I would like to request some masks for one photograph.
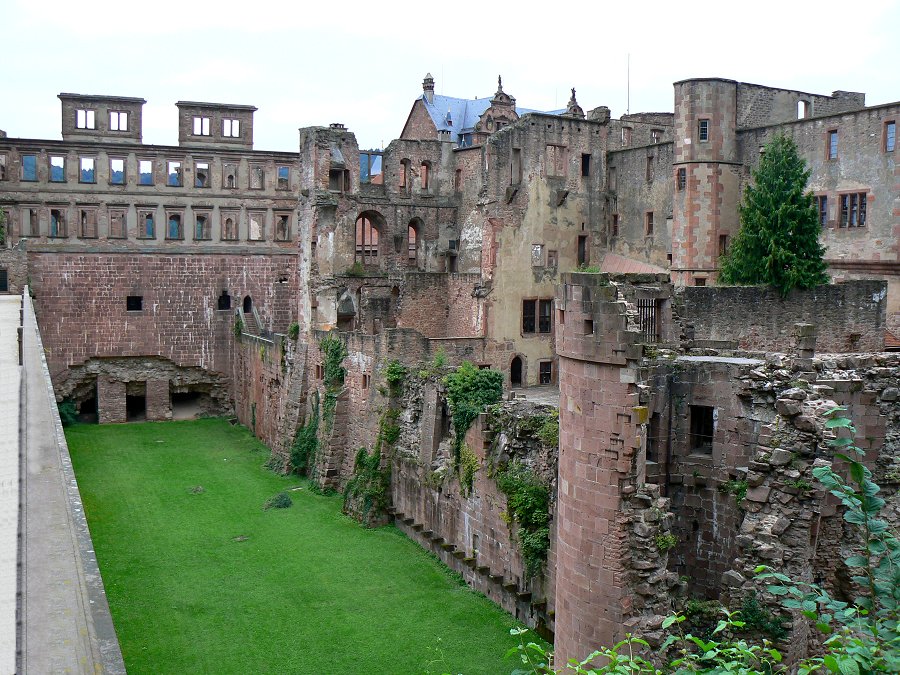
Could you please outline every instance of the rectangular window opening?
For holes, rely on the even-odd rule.
[[[97,211],[94,209],[79,209],[79,223],[80,227],[79,238],[97,238]]]
[[[828,220],[828,199],[826,195],[820,195],[815,197],[819,220],[820,227],[826,227]]]
[[[195,162],[195,187],[200,188],[205,188],[210,187],[210,180],[211,176],[210,167],[210,163],[206,161]]]
[[[539,310],[538,333],[548,333],[552,332],[552,300],[547,299],[543,299],[538,302]]]
[[[76,112],[76,128],[81,129],[92,130],[96,128],[96,114],[94,110],[82,109],[78,109]]]
[[[21,158],[22,181],[29,182],[37,181],[38,178],[37,173],[37,155],[31,154],[24,154]]]
[[[207,211],[202,213],[195,213],[195,240],[211,240],[211,228],[210,215]]]
[[[661,321],[661,299],[637,299],[638,317],[638,324],[643,342],[650,343],[656,343],[660,341],[661,335],[660,325]]]
[[[698,138],[699,142],[707,142],[709,139],[709,119],[700,119],[698,122]]]
[[[80,160],[80,165],[79,182],[84,183],[96,183],[96,162],[95,158],[83,157]]]
[[[695,405],[690,405],[690,434],[689,438],[690,442],[690,452],[694,453],[711,454],[713,441],[715,414],[715,409],[709,406]]]
[[[167,164],[167,185],[170,186],[179,187],[183,185],[182,165],[180,161],[169,161]]]
[[[552,361],[539,361],[539,384],[544,385],[548,385],[552,383]]]
[[[587,265],[589,261],[588,239],[588,235],[579,235],[577,239],[577,264],[580,266]]]
[[[142,311],[143,300],[142,296],[131,295],[126,297],[126,311]]]
[[[235,119],[223,119],[223,136],[229,138],[240,138],[240,121]]]
[[[109,130],[112,131],[124,132],[128,130],[128,112],[112,111],[109,114]]]
[[[138,185],[154,185],[153,174],[153,162],[150,160],[139,160],[139,168]]]
[[[255,165],[250,167],[250,189],[263,189],[265,180],[265,171],[263,166]]]
[[[678,191],[683,191],[686,187],[686,168],[679,168],[677,171],[676,186]]]
[[[126,237],[126,211],[123,209],[110,209],[109,214],[109,238],[121,239]]]
[[[110,184],[115,185],[124,185],[126,181],[125,170],[125,160],[121,158],[110,158]]]
[[[718,242],[719,256],[721,257],[727,254],[729,242],[729,236],[726,234],[720,234],[718,238]]]
[[[591,154],[585,154],[583,153],[581,157],[581,177],[589,177],[591,174]]]
[[[591,318],[583,321],[583,335],[593,335],[594,331],[594,322]]]
[[[290,215],[287,214],[275,213],[275,241],[285,242],[291,240],[290,225]]]
[[[838,153],[838,134],[837,130],[832,130],[828,132],[828,159],[833,160],[837,159]]]
[[[654,212],[651,211],[646,213],[645,218],[645,232],[646,236],[653,236],[654,232]]]
[[[277,179],[277,189],[282,190],[286,190],[290,189],[290,166],[278,166],[276,171]]]
[[[208,117],[195,116],[193,119],[193,136],[211,136],[210,123],[210,118]]]
[[[529,334],[535,333],[536,327],[536,307],[537,301],[533,299],[528,300],[523,300],[522,305],[522,333]]]
[[[896,125],[895,121],[888,121],[885,124],[884,138],[885,136],[885,152],[894,152],[896,145]]]
[[[65,168],[66,160],[65,156],[51,155],[49,159],[50,173],[50,182],[62,183],[66,182],[66,172]]]

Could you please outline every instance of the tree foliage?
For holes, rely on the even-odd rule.
[[[783,296],[794,288],[809,288],[829,282],[824,261],[825,248],[819,241],[820,230],[818,213],[811,194],[805,191],[810,173],[793,140],[784,136],[777,136],[766,146],[758,167],[752,173],[752,183],[746,188],[740,210],[741,228],[720,264],[719,282],[723,284],[752,285],[767,284],[779,290]]]

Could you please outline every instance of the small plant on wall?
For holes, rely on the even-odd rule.
[[[546,561],[550,545],[550,488],[533,470],[518,462],[513,462],[495,474],[496,483],[507,498],[507,517],[518,526],[517,536],[526,571],[529,576],[535,576],[541,572]]]

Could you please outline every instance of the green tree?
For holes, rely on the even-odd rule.
[[[812,195],[805,190],[810,173],[793,140],[784,136],[777,136],[766,146],[758,167],[752,173],[752,183],[746,188],[740,210],[741,227],[729,251],[720,264],[719,283],[743,285],[767,284],[777,288],[784,297],[792,288],[809,288],[829,282],[824,261],[825,248],[819,242],[820,224]]]

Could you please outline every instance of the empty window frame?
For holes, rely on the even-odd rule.
[[[90,130],[96,129],[96,113],[94,110],[86,109],[76,109],[76,128]]]
[[[109,174],[109,181],[111,185],[125,185],[126,181],[126,164],[124,158],[115,158],[111,157],[109,160],[110,165]]]
[[[238,222],[239,215],[235,212],[226,212],[221,214],[222,224],[222,240],[235,241],[239,239]]]
[[[676,174],[676,187],[677,191],[681,191],[685,190],[686,186],[686,168],[678,168]]]
[[[838,156],[838,130],[832,130],[828,132],[827,157],[830,160],[835,160]]]
[[[276,167],[277,185],[277,189],[282,190],[290,190],[290,166],[280,165]]]
[[[552,332],[552,300],[548,299],[527,299],[522,301],[522,330],[523,334],[548,333]]]
[[[0,153],[0,181],[8,180],[8,156],[4,153]]]
[[[275,241],[284,242],[291,240],[291,229],[290,225],[291,217],[291,213],[280,213],[276,212],[274,215],[274,237]]]
[[[241,134],[241,125],[239,120],[227,118],[223,120],[223,137],[230,138],[239,138]]]
[[[194,239],[200,241],[206,241],[211,239],[211,213],[207,211],[200,211],[194,210],[194,221],[195,225],[194,234]]]
[[[153,167],[153,160],[138,160],[138,185],[152,186],[154,184]]]
[[[690,422],[689,449],[691,453],[711,454],[712,450],[713,439],[715,423],[715,409],[709,406],[695,405],[690,405]]]
[[[645,236],[654,236],[654,212],[649,211],[645,213]]]
[[[538,333],[550,333],[552,330],[552,300],[548,299],[542,299],[538,301]]]
[[[9,284],[8,271],[6,268],[0,268],[0,293],[4,293],[8,292],[9,288]]]
[[[179,161],[173,161],[171,160],[167,162],[167,186],[180,187],[183,185],[183,174],[182,163]]]
[[[646,299],[637,299],[638,319],[638,324],[642,341],[648,343],[655,343],[660,341],[661,300],[652,298]]]
[[[49,214],[49,227],[48,236],[52,238],[63,237],[67,237],[66,217],[65,210],[60,208],[51,208]]]
[[[454,193],[461,193],[462,183],[462,173],[463,173],[461,169],[457,169],[455,172],[454,181]]]
[[[38,180],[37,161],[37,154],[25,154],[21,156],[21,180],[25,182],[32,182]]]
[[[866,222],[866,211],[867,193],[840,194],[840,205],[841,209],[840,218],[840,227],[845,227],[852,228],[865,226]]]
[[[431,163],[428,161],[423,161],[420,168],[420,184],[422,193],[430,190],[431,184]]]
[[[707,142],[709,139],[709,119],[699,119],[698,122],[698,142]]]
[[[611,192],[615,192],[617,189],[617,171],[616,167],[609,167],[608,172],[608,188]]]
[[[586,235],[579,235],[577,239],[577,264],[580,266],[587,265],[589,261],[588,236]],[[618,216],[614,215],[614,221],[616,224],[616,232],[617,230]]]
[[[138,210],[138,231],[137,236],[141,239],[155,239],[155,210]]]
[[[108,237],[114,239],[122,239],[126,238],[126,210],[123,208],[110,208],[109,213],[109,228]]]
[[[581,177],[589,177],[591,174],[591,154],[583,153],[581,159]]]
[[[727,254],[729,246],[729,236],[726,234],[720,234],[718,238],[718,253],[719,257],[725,256]]]
[[[359,178],[361,184],[370,184],[383,185],[382,169],[383,165],[383,156],[381,151],[361,151],[359,155]]]
[[[66,182],[66,157],[61,155],[51,155],[49,158],[49,178],[50,182],[58,183],[62,183]]]
[[[226,163],[223,164],[222,175],[222,187],[226,189],[233,189],[237,188],[238,165],[235,163]]]
[[[632,141],[632,127],[622,127],[621,132],[621,144],[623,147],[630,146]]]
[[[553,269],[558,268],[558,251],[554,250],[548,250],[547,255],[547,267]]]
[[[409,192],[409,185],[410,159],[402,159],[400,163],[400,167],[398,179],[398,186],[402,192]]]
[[[417,260],[418,242],[418,236],[416,227],[413,225],[408,225],[408,237],[407,256],[409,262],[413,263]]]
[[[109,111],[109,131],[125,132],[128,131],[128,113],[123,111]]]
[[[663,133],[662,129],[651,129],[650,135],[651,137],[651,143],[657,144],[661,141]]]
[[[511,151],[510,174],[510,185],[520,185],[522,178],[522,150],[519,148],[513,148]]]
[[[356,225],[356,259],[364,262],[368,259],[377,257],[379,246],[379,231],[372,223],[370,219],[364,216],[360,216],[357,220]]]
[[[36,209],[29,207],[23,207],[20,211],[20,235],[24,237],[31,236],[39,236],[40,234],[38,226],[38,222],[36,216]]]
[[[652,155],[646,157],[645,178],[648,183],[653,181],[653,159]]]
[[[175,212],[167,211],[166,216],[167,220],[166,229],[166,239],[173,240],[180,240],[184,238],[183,215],[181,212]]]
[[[142,311],[143,307],[143,297],[141,296],[131,295],[126,297],[126,311],[133,312]]]
[[[544,385],[552,384],[553,371],[552,370],[552,361],[539,361],[539,384]]]
[[[194,116],[192,120],[192,132],[194,136],[210,136],[211,134],[210,118],[202,116]]]
[[[81,238],[97,238],[97,210],[93,208],[79,208],[78,212],[79,216],[79,231],[78,236]]]
[[[610,235],[613,237],[617,237],[619,234],[619,214],[616,213],[611,215]]]
[[[884,127],[884,144],[885,152],[894,152],[896,145],[896,121],[886,121]]]
[[[266,214],[263,212],[250,212],[248,216],[249,223],[248,234],[248,240],[253,241],[262,241],[265,239],[264,228]]]
[[[81,157],[79,167],[79,182],[84,183],[96,183],[96,159],[91,157]]]
[[[819,223],[822,228],[826,227],[828,220],[828,200],[827,195],[818,195],[814,197],[818,215]]]
[[[205,160],[203,161],[195,161],[194,168],[194,183],[196,188],[205,188],[210,187],[211,179],[210,162]]]
[[[260,190],[264,188],[265,178],[265,168],[261,165],[251,165],[250,170],[250,181],[249,188],[251,189]]]

